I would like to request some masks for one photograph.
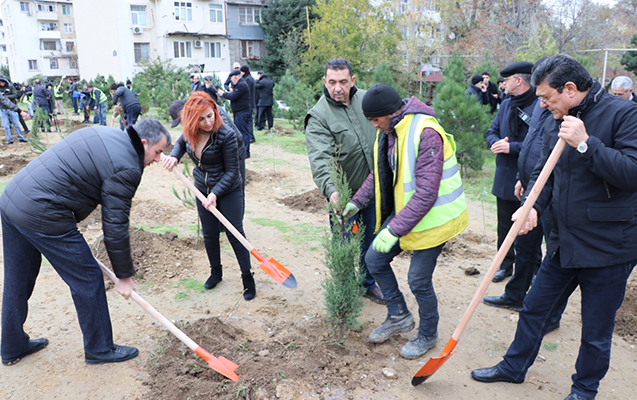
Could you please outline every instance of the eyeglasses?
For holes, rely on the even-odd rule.
[[[560,93],[563,88],[563,85],[557,88],[547,96],[538,96],[538,100],[539,100],[544,103],[547,104],[549,100],[554,94],[555,92],[560,91]]]

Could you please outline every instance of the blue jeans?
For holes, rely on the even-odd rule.
[[[366,264],[365,259],[367,253],[375,236],[374,232],[375,226],[375,203],[372,201],[369,205],[361,210],[347,221],[346,224],[352,224],[357,221],[360,229],[362,223],[365,229],[360,248],[361,253],[360,274],[365,276],[363,283],[364,287],[369,290],[375,287],[376,283]],[[333,222],[331,216],[329,219],[330,224],[330,228],[333,228]]]
[[[610,356],[616,313],[624,298],[627,281],[635,263],[631,262],[600,268],[562,268],[558,253],[553,257],[548,257],[542,265],[534,283],[524,301],[514,339],[502,361],[496,367],[503,374],[514,379],[523,379],[536,358],[544,336],[552,318],[558,310],[564,307],[573,292],[579,285],[582,299],[581,310],[582,327],[579,352],[575,367],[576,372],[572,377],[573,384],[570,392],[586,397],[595,397],[601,380],[609,368]]]
[[[78,114],[78,97],[76,97],[72,95],[71,98],[72,104],[74,109],[74,113],[77,114]]]
[[[251,130],[252,126],[252,115],[250,110],[245,111],[234,114],[234,122],[237,128],[242,135],[244,142],[245,149],[246,153],[246,158],[250,157]]]
[[[7,140],[9,143],[13,142],[11,130],[11,123],[14,127],[19,140],[24,140],[20,126],[19,116],[17,112],[6,109],[0,109],[0,116]]]
[[[220,245],[219,240],[221,229],[221,222],[211,212],[204,208],[198,198],[197,201],[197,207],[199,216],[201,220],[204,243],[209,261],[211,267],[221,267]],[[217,208],[226,219],[245,237],[243,226],[244,204],[242,187],[235,190],[217,197]],[[249,252],[234,235],[226,230],[226,234],[234,252],[242,274],[249,274],[251,269],[250,256]]]
[[[419,331],[420,335],[432,336],[437,335],[437,329],[439,318],[437,297],[433,285],[432,278],[438,257],[444,245],[442,244],[437,247],[414,251],[408,273],[408,284],[417,301],[419,308]],[[387,306],[389,315],[401,314],[408,311],[403,295],[399,288],[394,272],[390,264],[394,257],[403,252],[398,243],[387,253],[380,253],[370,246],[365,257],[367,266],[383,293]],[[381,229],[385,228],[394,215],[392,214],[384,223]]]
[[[99,121],[100,125],[106,125],[106,119],[107,103],[105,100],[104,102],[97,105],[96,116],[97,120]]]
[[[28,312],[28,301],[33,291],[44,255],[70,289],[77,313],[79,323],[83,334],[85,351],[98,352],[110,350],[113,345],[112,330],[102,273],[87,243],[77,229],[61,235],[51,236],[22,229],[16,225],[2,212],[2,227],[4,266],[4,287],[2,309],[1,355],[5,358],[18,356],[27,350],[29,336],[23,328]]]
[[[34,107],[32,103],[29,103],[27,104],[28,108],[28,113],[30,117],[33,117],[34,115]]]

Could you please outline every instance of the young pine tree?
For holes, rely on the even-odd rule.
[[[347,180],[341,169],[334,161],[330,169],[332,182],[334,182],[339,196],[338,204],[329,203],[332,226],[330,234],[326,235],[323,245],[325,249],[325,265],[329,272],[322,284],[325,291],[325,305],[327,313],[327,318],[335,344],[343,343],[352,329],[358,326],[357,318],[361,313],[363,305],[362,297],[364,293],[363,277],[360,273],[360,247],[364,227],[359,226],[357,233],[353,233],[354,226],[342,216],[342,212],[346,205],[351,194]]]
[[[490,125],[492,117],[488,106],[484,106],[476,101],[473,97],[465,92],[469,84],[465,78],[465,63],[455,52],[450,59],[444,71],[444,78],[436,88],[437,94],[433,102],[437,120],[447,132],[454,136],[457,146],[456,152],[459,163],[463,169],[463,176],[466,176],[466,167],[480,171],[484,163],[484,156],[483,152],[486,147],[484,135]]]

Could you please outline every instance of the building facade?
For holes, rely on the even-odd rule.
[[[69,0],[50,0],[32,1],[4,0],[0,6],[2,11],[8,64],[12,80],[21,82],[36,75],[55,78],[67,76],[75,77],[79,75],[79,68],[75,27],[73,2]]]

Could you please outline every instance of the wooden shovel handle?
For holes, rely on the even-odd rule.
[[[488,287],[513,243],[518,235],[521,227],[526,220],[539,195],[546,183],[565,147],[566,143],[561,137],[557,142],[528,196],[524,204],[520,209],[518,217],[509,231],[479,287],[462,317],[452,336],[454,340],[458,341],[469,322],[472,316],[485,294]]]

